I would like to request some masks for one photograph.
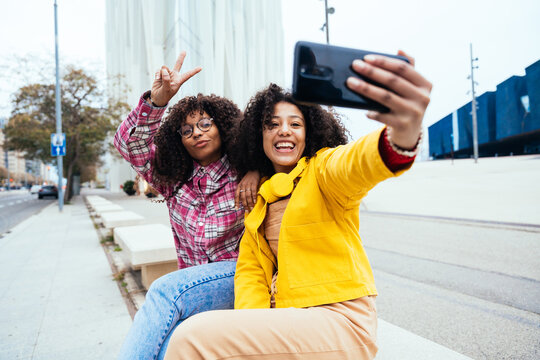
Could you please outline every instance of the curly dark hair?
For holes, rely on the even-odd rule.
[[[348,143],[348,133],[339,116],[332,110],[325,110],[319,105],[312,105],[302,104],[296,101],[289,92],[285,92],[282,88],[275,84],[270,84],[267,88],[256,93],[250,100],[245,110],[243,119],[240,123],[237,130],[237,142],[231,160],[241,176],[251,170],[258,170],[261,176],[272,176],[275,172],[272,164],[265,154],[263,148],[263,141],[262,134],[264,125],[270,123],[274,110],[274,106],[280,102],[290,103],[298,107],[304,117],[306,128],[306,144],[303,156],[312,157],[319,150],[325,147],[334,147]]]
[[[176,186],[175,192],[186,182],[193,172],[193,160],[183,145],[181,136],[178,131],[185,122],[188,116],[192,114],[205,112],[213,118],[220,135],[222,147],[222,153],[230,157],[235,129],[241,118],[241,111],[232,101],[212,94],[208,96],[200,94],[196,96],[189,96],[182,99],[170,109],[168,114],[161,125],[154,139],[156,151],[153,161],[153,174],[156,184],[167,186]]]

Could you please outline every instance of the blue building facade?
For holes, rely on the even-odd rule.
[[[526,76],[512,76],[498,85],[495,92],[486,92],[477,98],[477,117],[479,150],[480,156],[489,156],[532,153],[540,153],[540,60],[526,68]],[[434,158],[444,158],[452,156],[461,157],[469,157],[473,154],[472,117],[472,104],[471,101],[429,127],[429,137],[430,155]],[[440,139],[457,139],[452,149],[447,146],[443,146],[444,141]],[[457,121],[452,119],[457,113]],[[430,140],[433,135],[434,141]]]
[[[499,140],[511,136],[518,135],[524,132],[525,126],[525,117],[528,115],[523,105],[521,98],[527,95],[527,90],[525,77],[514,76],[497,85],[496,98],[496,139]]]
[[[526,84],[528,93],[529,109],[530,115],[526,120],[524,128],[526,132],[534,131],[535,130],[540,129],[540,60],[526,68]]]
[[[452,113],[433,125],[429,128],[429,145],[430,153],[441,154],[451,153],[454,145],[453,132]]]

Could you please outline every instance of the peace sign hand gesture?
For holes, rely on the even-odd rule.
[[[155,78],[152,85],[151,92],[151,102],[160,107],[166,106],[170,100],[178,91],[183,83],[202,70],[200,66],[180,75],[180,71],[187,53],[183,50],[177,59],[176,63],[172,71],[167,66],[162,66],[155,74]]]

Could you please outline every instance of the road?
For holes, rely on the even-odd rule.
[[[377,301],[380,318],[475,359],[540,359],[540,227],[503,225],[495,223],[477,223],[460,220],[452,221],[424,217],[402,216],[360,212],[360,232],[373,269],[379,294]]]
[[[24,190],[12,190],[12,191],[0,193],[0,237],[16,225],[27,218],[36,213],[46,206],[58,200],[50,197],[40,200],[39,201],[36,194],[32,195],[28,192]]]

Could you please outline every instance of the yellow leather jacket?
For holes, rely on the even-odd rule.
[[[379,154],[378,145],[381,129],[344,146],[320,149],[309,161],[303,158],[289,174],[276,174],[261,186],[256,206],[245,219],[245,233],[241,240],[235,278],[235,308],[269,308],[272,277],[279,262],[279,270],[276,283],[277,289],[275,296],[276,307],[308,307],[345,301],[377,293],[371,268],[359,235],[359,207],[361,199],[378,183],[390,177],[400,175],[403,171],[394,174],[387,169]],[[277,260],[264,237],[264,229],[261,225],[266,214],[266,204],[288,194],[294,187],[286,182],[296,177],[300,178],[293,192],[282,219]]]

